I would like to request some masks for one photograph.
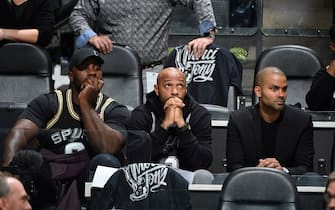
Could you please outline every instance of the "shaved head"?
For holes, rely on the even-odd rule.
[[[156,93],[156,94],[164,104],[169,98],[173,97],[177,97],[183,100],[187,92],[187,86],[185,74],[180,70],[177,68],[171,67],[161,70],[157,77],[157,84],[154,85],[154,89]]]
[[[269,74],[275,74],[286,77],[285,73],[280,69],[278,67],[270,66],[268,67],[266,67],[257,72],[255,80],[255,85],[257,86],[261,86],[263,85],[265,80]]]
[[[158,83],[164,80],[164,79],[169,77],[173,75],[177,76],[181,79],[183,79],[186,83],[186,78],[184,73],[177,68],[171,67],[167,67],[169,68],[166,68],[161,71],[160,72],[157,77],[157,84],[160,84]]]

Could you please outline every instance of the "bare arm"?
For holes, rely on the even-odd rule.
[[[119,152],[125,143],[125,138],[121,132],[110,127],[101,120],[97,113],[94,109],[94,103],[103,85],[103,80],[88,81],[84,85],[84,89],[80,92],[79,97],[79,104],[81,112],[81,119],[83,123],[86,133],[91,144],[96,152],[107,152],[115,154],[115,153]]]
[[[39,32],[37,29],[20,29],[22,30],[14,29],[6,29],[0,28],[0,40],[9,40],[14,41],[25,42],[35,44],[37,43]]]
[[[37,125],[31,121],[26,119],[21,119],[16,122],[14,126],[9,133],[4,141],[3,160],[2,166],[8,166],[10,162],[14,156],[16,152],[25,147],[29,141],[35,137],[39,131],[39,129]]]

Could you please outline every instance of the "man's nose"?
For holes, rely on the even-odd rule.
[[[287,94],[285,90],[279,90],[279,96],[284,98],[285,96],[286,98],[286,94]]]
[[[95,77],[97,73],[97,72],[94,65],[89,65],[87,69],[87,72],[88,76],[94,76]]]
[[[179,94],[177,88],[178,87],[173,87],[172,90],[172,95],[178,95]]]

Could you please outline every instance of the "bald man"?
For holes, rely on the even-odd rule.
[[[209,167],[212,161],[211,140],[211,118],[209,112],[188,95],[185,74],[176,68],[166,68],[161,71],[157,78],[157,82],[154,86],[154,90],[146,95],[146,103],[137,107],[132,111],[128,126],[128,130],[143,130],[149,133],[152,139],[151,158],[153,162],[161,162],[170,156],[176,157],[179,163],[179,167],[183,169],[193,171],[199,169],[205,169]]]
[[[17,179],[16,178],[5,175],[2,173],[0,173],[0,209],[3,210],[31,210],[32,208],[29,202],[29,197],[26,192],[21,182]]]
[[[301,174],[313,170],[313,156],[314,152],[313,143],[313,130],[311,116],[296,108],[284,104],[287,97],[287,90],[288,84],[287,79],[283,71],[275,67],[266,67],[257,73],[255,82],[254,93],[259,98],[259,103],[242,110],[231,113],[228,124],[227,137],[227,160],[228,172],[243,167],[265,167],[278,169],[290,174]]]
[[[328,210],[335,210],[335,171],[333,171],[333,172],[329,174],[327,183],[326,188],[325,195],[325,199],[327,203]]]

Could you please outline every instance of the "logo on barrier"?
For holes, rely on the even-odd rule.
[[[166,179],[165,181],[167,175],[168,169],[165,165],[159,165],[151,163],[139,163],[137,164],[133,164],[121,169],[125,172],[126,179],[130,187],[132,188],[133,192],[129,197],[131,201],[140,201],[145,199],[148,197],[149,193],[153,193],[158,191],[167,186]]]

